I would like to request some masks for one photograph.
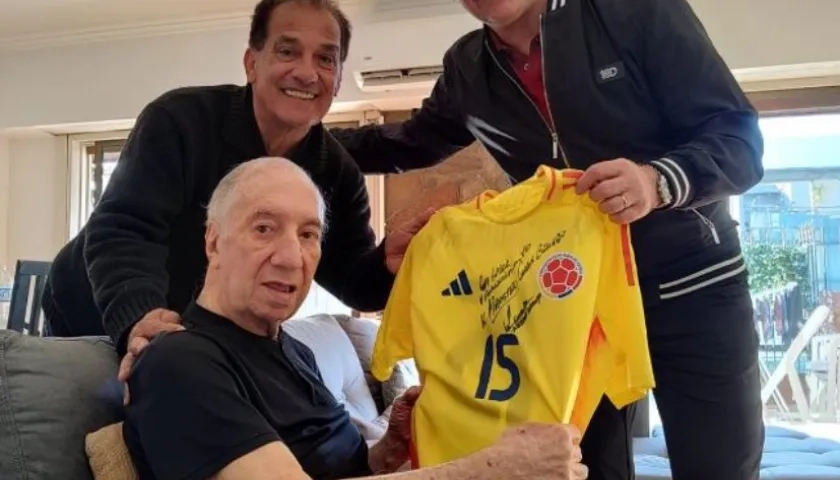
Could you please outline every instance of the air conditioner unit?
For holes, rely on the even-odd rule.
[[[443,71],[443,65],[435,66],[415,67],[399,69],[391,69],[353,72],[356,82],[361,91],[370,93],[391,91],[398,90],[431,89],[436,81]]]

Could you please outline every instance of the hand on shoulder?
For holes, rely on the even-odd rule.
[[[125,384],[124,393],[124,404],[128,405],[130,398],[127,383],[132,368],[137,358],[155,336],[164,332],[180,331],[184,329],[180,315],[173,311],[159,308],[149,312],[131,328],[127,341],[127,353],[122,359],[119,367],[118,380]]]

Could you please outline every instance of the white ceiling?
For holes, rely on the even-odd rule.
[[[0,44],[14,40],[19,42],[28,38],[39,39],[61,37],[80,32],[115,31],[126,28],[180,24],[187,20],[247,19],[257,0],[0,0]],[[347,10],[350,16],[371,21],[455,13],[461,11],[457,0],[339,0],[340,4]]]

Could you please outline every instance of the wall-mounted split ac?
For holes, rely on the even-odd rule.
[[[359,88],[362,92],[371,93],[392,91],[399,90],[430,89],[434,84],[443,71],[443,65],[434,66],[414,67],[398,69],[389,69],[354,72],[354,77]]]

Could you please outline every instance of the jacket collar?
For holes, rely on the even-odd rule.
[[[258,127],[253,106],[253,92],[250,84],[239,88],[232,98],[225,133],[226,141],[234,156],[236,164],[268,155]],[[326,167],[327,152],[325,134],[322,122],[312,127],[307,135],[287,157],[313,175],[322,172]]]
[[[492,56],[493,52],[497,50],[494,43],[494,34],[489,27],[485,24],[481,28],[467,34],[458,41],[460,45],[460,50],[466,55],[462,58],[469,58],[473,63],[472,67],[467,70],[463,70],[467,75],[471,81],[485,81],[488,68],[496,69],[495,61]],[[571,2],[580,0],[547,0],[547,4],[546,15],[549,19],[561,14],[561,11]]]

